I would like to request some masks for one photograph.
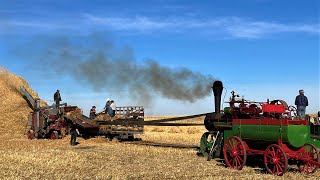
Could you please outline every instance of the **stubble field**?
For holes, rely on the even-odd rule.
[[[7,179],[319,179],[320,176],[319,171],[312,175],[305,175],[297,172],[293,165],[283,177],[277,177],[267,174],[261,166],[246,166],[243,170],[239,171],[233,170],[226,168],[221,160],[206,161],[206,158],[197,156],[197,149],[189,149],[173,148],[154,146],[148,146],[136,144],[130,144],[125,142],[109,141],[103,137],[99,137],[87,140],[80,138],[77,140],[81,143],[77,146],[69,146],[69,137],[61,140],[27,140],[21,136],[13,138],[3,137],[0,143],[0,177]],[[202,133],[206,130],[202,127],[145,127],[146,133],[140,136],[145,141],[149,141],[163,143],[171,143],[189,145],[197,145]],[[201,121],[200,118],[193,121]],[[193,128],[192,132],[189,128]]]

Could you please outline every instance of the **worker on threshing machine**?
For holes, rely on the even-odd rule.
[[[90,109],[90,114],[89,115],[90,119],[95,119],[96,115],[96,106],[92,106],[91,111]]]
[[[104,108],[105,112],[105,114],[110,114],[112,110],[110,106],[111,105],[111,101],[108,97],[106,100],[106,104]]]
[[[303,90],[299,90],[299,94],[297,97],[296,95],[295,104],[297,107],[297,114],[299,117],[304,119],[305,118],[306,106],[308,106],[308,98],[304,95],[304,91]]]
[[[61,96],[59,90],[57,90],[54,94],[54,99],[56,106],[56,108],[59,108],[60,104],[60,101],[62,101]]]
[[[111,102],[110,104],[110,100],[108,97],[106,100],[105,108],[104,106],[105,114],[108,114],[108,110],[110,106]]]
[[[79,136],[80,134],[78,130],[75,122],[73,122],[70,128],[70,132],[71,136],[70,143],[72,146],[77,145],[76,139],[78,134]]]
[[[111,107],[111,113],[109,115],[112,117],[116,116],[115,115],[116,109],[116,105],[114,101],[115,100],[111,100],[110,109]]]

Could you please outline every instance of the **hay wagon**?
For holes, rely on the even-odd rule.
[[[320,147],[320,125],[310,125],[308,117],[304,118],[295,116],[296,111],[295,107],[286,105],[288,104],[282,100],[276,100],[264,102],[257,102],[247,101],[237,95],[232,90],[232,95],[229,102],[230,107],[226,107],[223,111],[220,111],[221,94],[223,89],[221,80],[213,83],[213,90],[215,98],[215,113],[207,114],[204,123],[208,132],[204,133],[200,141],[200,152],[210,158],[219,156],[223,156],[227,166],[234,169],[240,170],[245,166],[248,155],[259,155],[263,156],[264,166],[269,173],[280,176],[286,172],[289,164],[296,164],[299,170],[307,174],[314,173],[320,165],[319,149]],[[312,132],[310,127],[313,128]]]
[[[100,113],[93,121],[95,124],[99,126],[99,130],[98,135],[102,135],[111,140],[116,137],[119,140],[134,140],[134,136],[138,134],[143,134],[144,130],[144,108],[141,106],[126,106],[124,107],[117,107],[115,113],[115,117],[110,117],[104,113]]]

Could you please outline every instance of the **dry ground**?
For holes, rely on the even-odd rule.
[[[282,177],[275,177],[264,172],[263,168],[246,166],[243,170],[237,171],[226,168],[221,161],[212,160],[209,163],[205,158],[196,156],[197,151],[194,149],[182,149],[159,147],[147,146],[117,142],[109,142],[104,137],[100,137],[87,140],[79,139],[80,144],[75,147],[69,145],[69,137],[61,140],[27,140],[23,135],[28,114],[31,110],[19,91],[20,85],[24,85],[35,97],[37,95],[22,78],[11,74],[0,68],[0,94],[2,99],[0,105],[0,179],[319,179],[320,175],[320,170],[311,176],[302,174],[291,169]],[[145,127],[145,133],[140,137],[145,141],[163,142],[190,145],[197,145],[202,134],[205,130],[204,127]],[[187,121],[202,122],[202,117]],[[148,119],[153,119],[157,117],[152,117]]]
[[[181,149],[149,146],[130,144],[115,141],[109,142],[104,137],[100,137],[87,140],[79,139],[80,144],[75,147],[68,145],[69,137],[61,140],[28,140],[20,137],[6,139],[0,142],[0,177],[10,179],[319,179],[320,175],[320,170],[311,176],[302,174],[291,168],[283,177],[275,177],[265,173],[261,167],[252,167],[246,166],[242,171],[237,171],[226,168],[221,161],[213,160],[209,162],[203,157],[198,157],[196,149]],[[190,127],[146,127],[146,132],[140,137],[146,141],[162,142],[193,145],[197,145],[203,131],[205,131],[203,127],[193,127],[192,132]]]

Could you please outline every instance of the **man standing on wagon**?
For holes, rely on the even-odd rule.
[[[299,90],[299,94],[297,97],[296,95],[295,104],[297,107],[297,115],[301,118],[305,118],[306,105],[307,107],[308,105],[308,98],[304,95],[304,91],[303,90]]]
[[[61,99],[62,101],[61,96],[59,90],[57,90],[54,94],[54,100],[56,104],[56,108],[59,108],[60,104]]]
[[[116,116],[115,115],[116,109],[116,105],[114,101],[115,100],[111,100],[110,109],[111,107],[111,113],[109,115],[112,117]]]
[[[92,106],[92,108],[90,110],[90,114],[89,115],[90,119],[94,119],[96,116],[96,106]]]

